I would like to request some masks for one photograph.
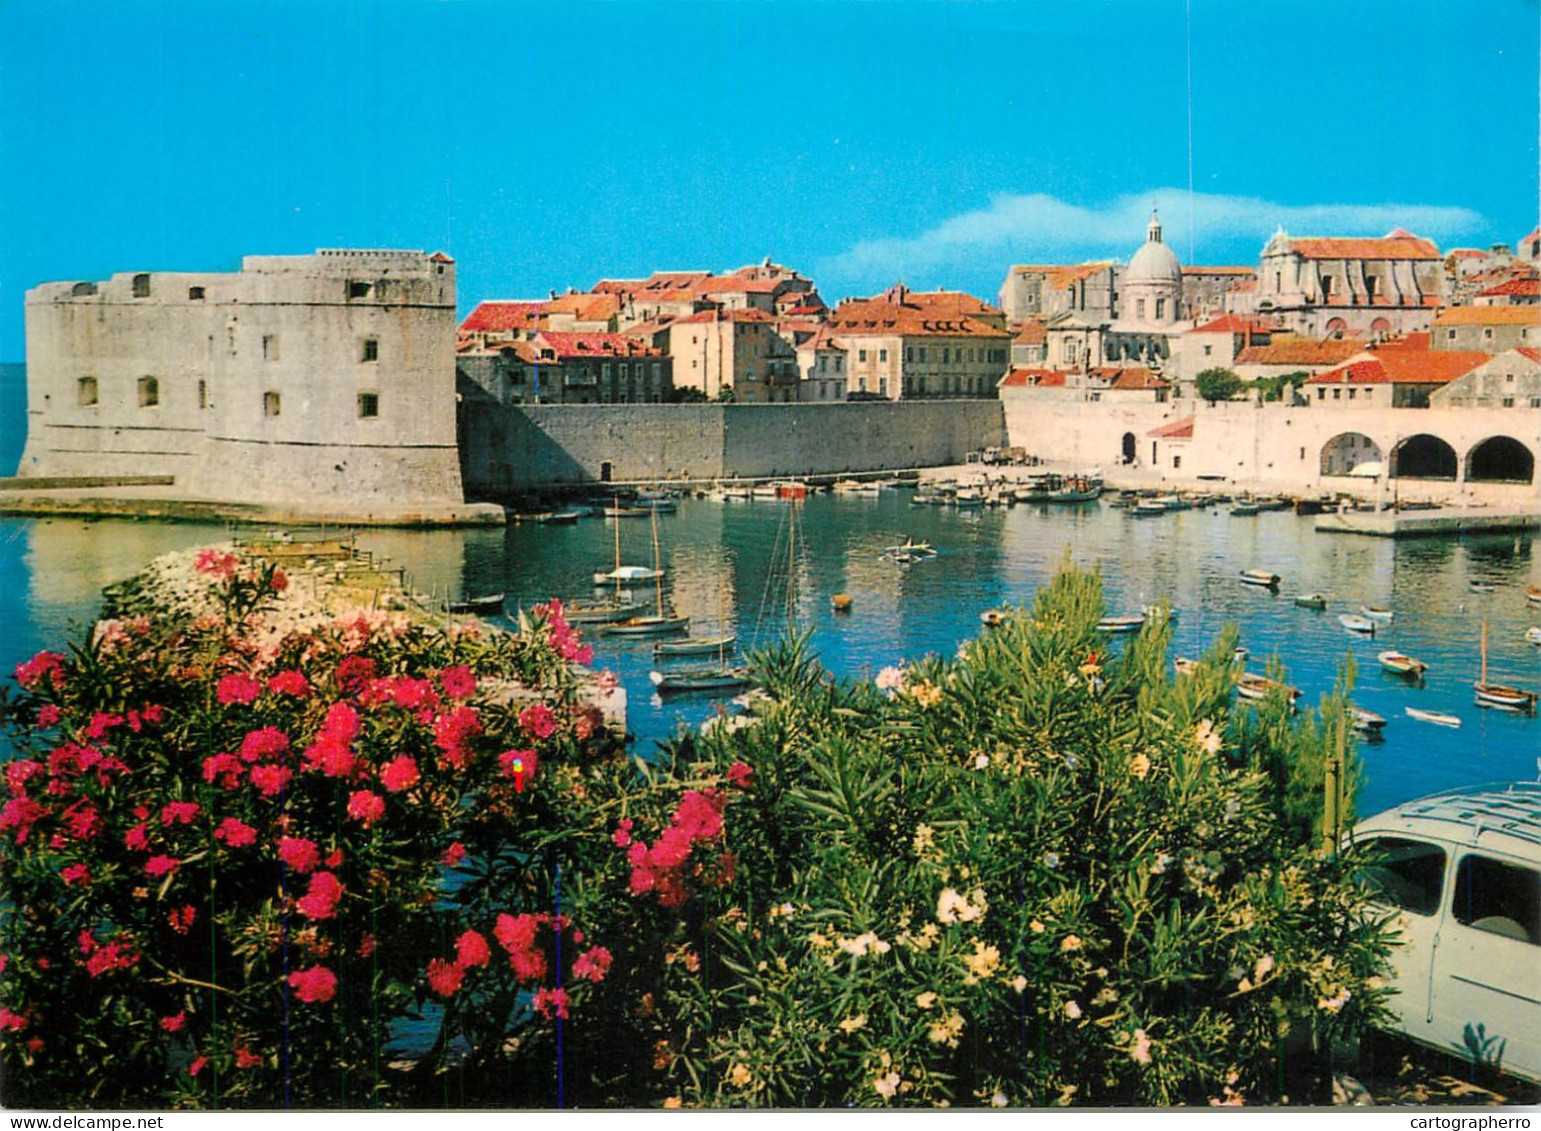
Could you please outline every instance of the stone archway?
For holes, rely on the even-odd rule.
[[[1346,321],[1339,317],[1334,317],[1327,322],[1325,326],[1325,333],[1328,338],[1342,338],[1345,334],[1348,328]]]
[[[1456,480],[1459,463],[1455,450],[1446,441],[1430,434],[1417,434],[1401,441],[1392,452],[1390,470],[1391,477],[1405,479]]]
[[[1354,432],[1345,432],[1332,437],[1322,448],[1320,454],[1320,476],[1337,476],[1348,475],[1361,465],[1374,462],[1379,463],[1384,460],[1384,453],[1372,438],[1362,433]]]
[[[1474,482],[1533,483],[1536,459],[1525,443],[1508,436],[1500,435],[1488,438],[1473,446],[1467,454],[1465,462],[1465,479]]]

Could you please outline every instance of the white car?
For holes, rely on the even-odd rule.
[[[1351,836],[1357,846],[1372,850],[1364,876],[1385,904],[1394,910],[1403,941],[1392,952],[1396,991],[1389,1004],[1398,1018],[1393,1028],[1418,1042],[1529,1080],[1541,1081],[1541,782],[1473,786],[1410,801],[1359,822]]]

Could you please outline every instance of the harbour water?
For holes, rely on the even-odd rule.
[[[1541,607],[1526,604],[1522,589],[1541,580],[1536,533],[1404,541],[1317,535],[1310,519],[1283,512],[1236,519],[1219,507],[1141,519],[1100,504],[1071,507],[1032,506],[968,511],[910,505],[908,491],[885,491],[877,499],[814,495],[801,505],[688,500],[657,521],[664,601],[691,617],[694,634],[737,633],[741,650],[773,641],[791,623],[808,632],[825,667],[838,675],[862,675],[930,653],[948,655],[982,630],[978,613],[991,606],[1029,602],[1066,559],[1102,572],[1110,615],[1127,614],[1164,598],[1177,610],[1173,653],[1199,656],[1228,621],[1237,623],[1254,671],[1277,655],[1311,704],[1330,689],[1346,657],[1353,656],[1358,672],[1357,703],[1389,719],[1384,740],[1364,746],[1367,780],[1361,806],[1366,813],[1433,790],[1491,780],[1535,778],[1541,746],[1541,720],[1476,708],[1470,686],[1479,673],[1481,623],[1488,621],[1490,678],[1541,689],[1541,649],[1524,642],[1524,629],[1541,621]],[[230,537],[225,527],[106,520],[0,518],[0,665],[7,672],[42,646],[58,647],[96,613],[101,586],[135,572],[160,552]],[[549,598],[593,597],[592,574],[615,565],[617,532],[624,564],[653,564],[650,520],[586,518],[574,526],[512,525],[505,530],[360,532],[359,543],[404,568],[417,589],[437,596],[505,592],[510,612]],[[642,752],[681,726],[696,726],[719,708],[710,698],[657,699],[650,683],[653,638],[632,641],[588,633],[596,648],[595,666],[612,668],[628,689],[630,724]],[[1337,617],[1363,605],[1390,607],[1396,618],[1372,639],[1345,633]],[[1430,664],[1426,682],[1418,687],[1380,670],[1374,656],[1387,648],[1411,654]],[[936,546],[936,557],[900,566],[883,553],[909,536]],[[1464,720],[1461,729],[1445,729],[1406,717],[1407,706],[1450,713]],[[1279,594],[1239,584],[1238,573],[1263,568],[1282,577]],[[1297,608],[1291,596],[1316,590],[1329,596],[1325,612]],[[851,594],[850,612],[833,612],[830,596]],[[1472,591],[1473,580],[1496,586],[1490,594]],[[636,599],[656,600],[652,586],[642,586]]]

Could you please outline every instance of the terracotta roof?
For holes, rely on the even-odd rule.
[[[1460,258],[1476,258],[1481,259],[1486,258],[1489,253],[1483,251],[1479,249],[1469,248],[1456,248],[1447,253],[1447,257]]]
[[[696,312],[675,319],[673,324],[724,322],[746,322],[771,323],[776,321],[774,316],[764,311],[753,308],[715,309]]]
[[[1193,439],[1195,418],[1191,417],[1149,431],[1147,435],[1154,438],[1177,439]]]
[[[728,276],[714,278],[703,284],[700,289],[703,294],[728,293],[759,293],[774,294],[786,281],[778,279],[755,279],[738,276]]]
[[[1518,347],[1515,351],[1530,361],[1541,364],[1541,348],[1535,347]]]
[[[541,331],[534,340],[537,346],[551,349],[559,359],[620,356],[625,357],[662,357],[661,351],[648,347],[625,335],[617,333],[597,333]]]
[[[1377,351],[1397,349],[1427,350],[1431,348],[1431,333],[1427,331],[1417,331],[1393,338],[1389,338],[1369,348]]]
[[[452,257],[441,251],[437,251],[428,257],[430,262],[445,264],[452,264],[456,261]]]
[[[1492,297],[1511,296],[1528,297],[1541,296],[1541,279],[1531,278],[1514,278],[1490,287],[1480,292],[1477,297]]]
[[[1096,367],[1088,370],[1088,376],[1107,382],[1107,388],[1114,390],[1135,391],[1169,388],[1171,383],[1159,377],[1152,371],[1143,367]]]
[[[1364,349],[1361,342],[1338,340],[1319,340],[1307,338],[1276,338],[1269,345],[1248,347],[1238,353],[1234,363],[1238,365],[1254,364],[1267,365],[1325,365],[1338,364]]]
[[[1044,344],[1046,337],[1046,326],[1043,321],[1029,318],[1021,323],[1012,339],[1014,344],[1033,345],[1039,345]]]
[[[1421,351],[1403,349],[1377,352],[1307,379],[1307,385],[1346,384],[1445,384],[1489,361],[1492,355],[1474,351]]]
[[[1410,259],[1425,260],[1442,258],[1432,241],[1413,236],[1399,228],[1384,238],[1290,238],[1288,244],[1290,251],[1309,259]]]
[[[1066,372],[1058,370],[1032,367],[1013,367],[999,384],[1004,387],[1063,387],[1066,383]]]
[[[532,300],[514,301],[488,301],[480,303],[461,324],[460,330],[470,332],[499,332],[513,330],[533,329],[540,313],[541,302]]]
[[[1279,328],[1275,323],[1258,317],[1229,314],[1225,314],[1209,322],[1191,329],[1191,333],[1227,333],[1239,334],[1247,332],[1269,334],[1277,332]]]
[[[955,336],[1009,338],[1007,333],[980,317],[1001,317],[1000,311],[979,299],[961,292],[912,292],[898,286],[875,298],[846,300],[828,317],[831,328],[849,335]]]
[[[1465,325],[1514,325],[1541,326],[1541,307],[1530,305],[1505,305],[1501,306],[1466,306],[1446,308],[1435,317],[1433,325],[1437,327]]]

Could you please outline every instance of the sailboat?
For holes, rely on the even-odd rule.
[[[1529,714],[1535,712],[1538,698],[1536,693],[1509,686],[1489,682],[1487,675],[1487,621],[1483,620],[1481,632],[1481,677],[1474,686],[1476,705]]]
[[[663,571],[661,567],[656,514],[652,517],[652,531],[654,555],[654,578],[656,585],[656,614],[635,616],[603,625],[601,631],[608,635],[636,636],[661,634],[685,631],[689,625],[689,617],[666,614],[663,600],[662,587]]]
[[[634,584],[647,581],[661,581],[664,571],[660,568],[655,554],[655,562],[652,568],[634,565],[622,565],[620,553],[620,524],[615,522],[615,567],[611,571],[597,572],[593,575],[596,587],[607,588],[612,586],[618,589]],[[654,524],[654,535],[656,547],[656,512],[651,516]]]
[[[660,695],[674,693],[742,690],[750,684],[749,668],[744,665],[729,665],[728,657],[736,645],[736,635],[725,632],[717,636],[691,638],[654,644],[655,660],[666,660],[673,657],[717,654],[716,662],[650,672],[650,679]],[[723,610],[719,608],[719,625],[725,620]]]

